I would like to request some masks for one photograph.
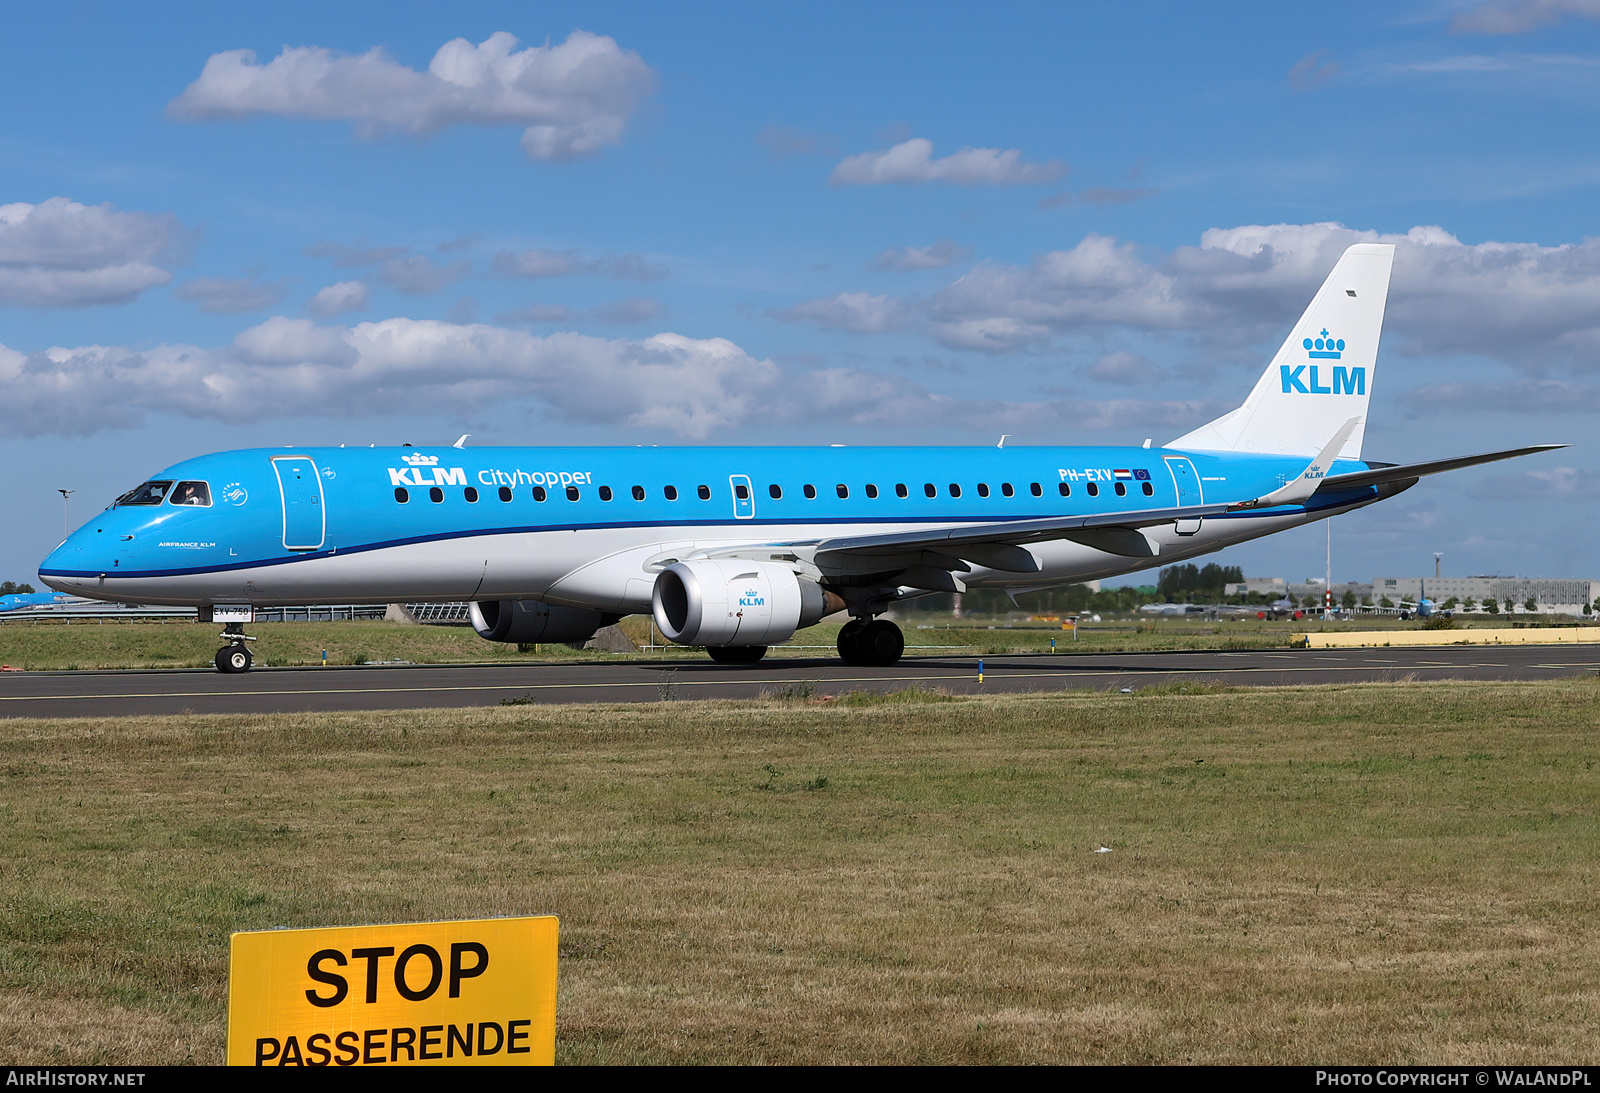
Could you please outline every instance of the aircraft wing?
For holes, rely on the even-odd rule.
[[[1371,469],[1326,477],[1321,482],[1318,492],[1364,487],[1397,481],[1414,480],[1420,477],[1530,454],[1565,448],[1566,444],[1544,444],[1508,450],[1405,465],[1376,466]]]
[[[844,536],[786,543],[790,547],[807,548],[821,565],[828,557],[882,558],[890,569],[906,563],[907,557],[924,552],[1009,572],[1038,572],[1038,562],[1021,544],[1067,538],[1116,554],[1131,557],[1154,557],[1158,548],[1138,529],[1182,521],[1197,521],[1236,509],[1232,503],[1214,504],[983,523],[866,535]]]

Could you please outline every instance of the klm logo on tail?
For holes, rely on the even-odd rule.
[[[1333,366],[1332,371],[1331,386],[1322,383],[1317,364],[1292,366],[1280,364],[1281,391],[1285,394],[1295,393],[1310,394],[1366,394],[1366,367]],[[1345,340],[1331,338],[1325,328],[1319,337],[1303,339],[1303,345],[1312,359],[1341,359],[1345,346]]]

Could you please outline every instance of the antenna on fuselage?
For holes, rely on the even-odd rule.
[[[472,434],[463,434],[451,447],[458,449],[463,449],[466,441]]]
[[[997,445],[997,449],[1003,449],[1005,442],[1012,434],[1002,434]]]

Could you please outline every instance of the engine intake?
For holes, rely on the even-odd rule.
[[[471,603],[470,620],[477,633],[486,640],[516,644],[583,642],[594,636],[603,623],[602,611],[553,605],[537,600],[502,600]]]
[[[797,576],[787,565],[738,559],[711,559],[675,563],[658,574],[653,591],[653,615],[663,635],[675,643],[693,646],[767,646],[787,640],[798,629],[812,625],[827,614],[844,608],[843,601],[816,583]]]

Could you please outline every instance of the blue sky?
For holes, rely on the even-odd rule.
[[[13,469],[1,486],[0,575],[25,581],[61,534],[60,487],[72,488],[74,524],[168,462],[216,449],[282,444],[448,443],[466,431],[480,444],[992,443],[1004,431],[1021,444],[1162,442],[1237,404],[1345,245],[1366,238],[1400,244],[1364,455],[1398,462],[1553,440],[1571,450],[1426,481],[1399,499],[1335,522],[1335,579],[1420,572],[1442,550],[1447,572],[1600,577],[1593,550],[1600,470],[1588,432],[1600,405],[1600,4],[1593,0],[1322,5],[1048,4],[711,5],[573,4],[69,4],[10,13],[0,74],[0,449]],[[1232,550],[1219,559],[1265,576],[1321,574],[1324,532],[1316,527]]]

